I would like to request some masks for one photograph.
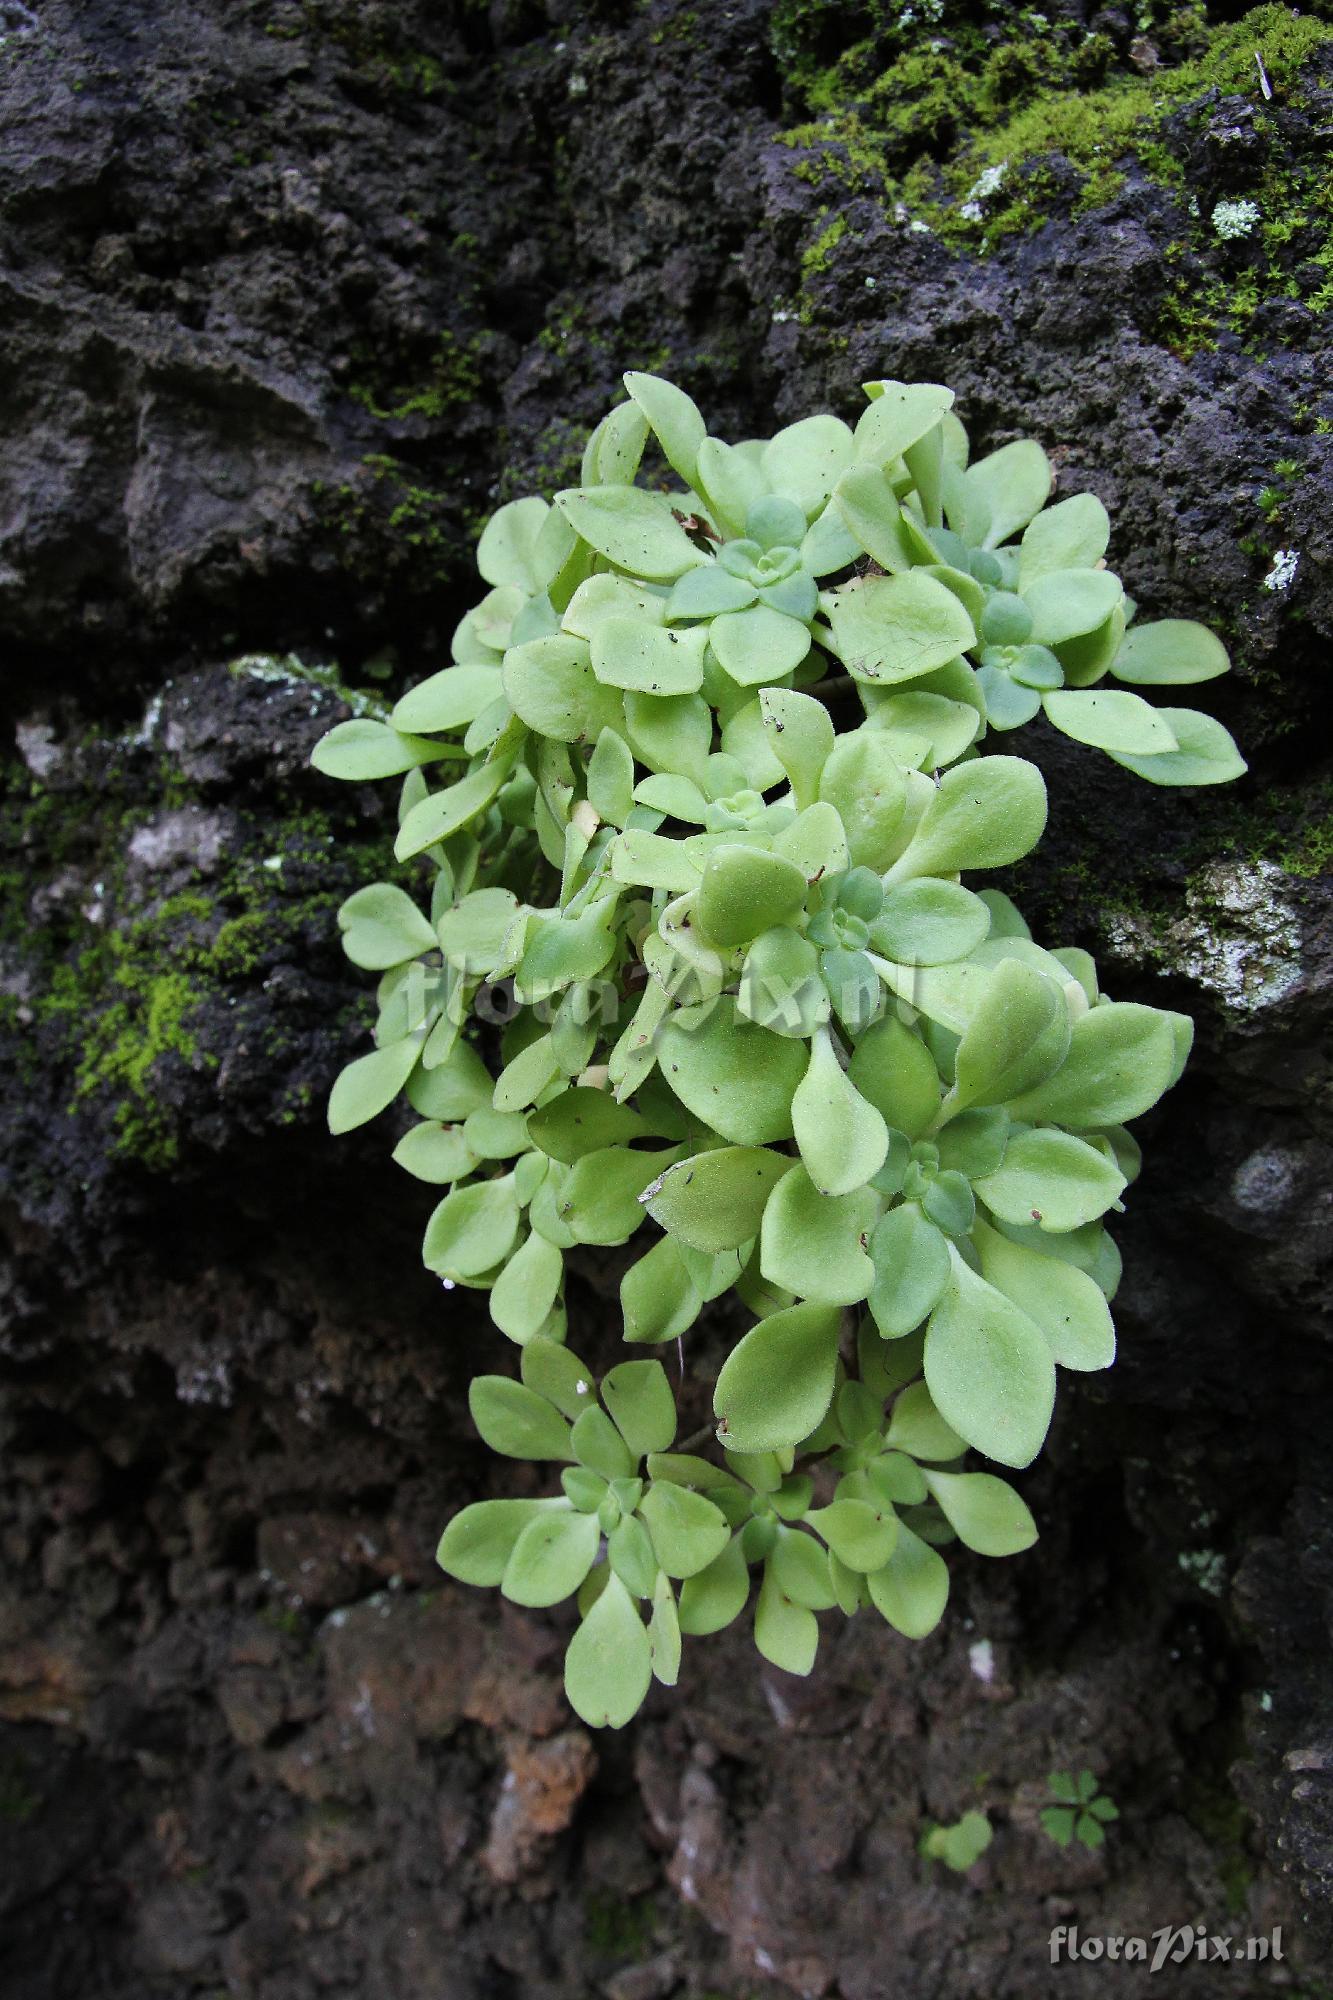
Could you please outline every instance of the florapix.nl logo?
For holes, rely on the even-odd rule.
[[[1049,1963],[1129,1962],[1146,1963],[1151,1974],[1186,1962],[1243,1965],[1283,1961],[1282,1926],[1276,1926],[1268,1934],[1240,1939],[1211,1933],[1204,1924],[1162,1926],[1147,1937],[1113,1934],[1083,1936],[1077,1926],[1056,1926],[1049,1935]]]

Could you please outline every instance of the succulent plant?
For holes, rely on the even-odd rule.
[[[1021,1497],[995,1473],[961,1469],[967,1451],[1022,1469],[1042,1448],[1058,1371],[1108,1367],[1119,1256],[1104,1224],[1139,1169],[1128,1125],[1178,1079],[1191,1043],[1187,1017],[1105,995],[1087,951],[1038,945],[1007,895],[960,879],[1021,860],[1042,838],[1047,792],[1037,767],[1007,752],[1009,733],[1036,716],[1154,783],[1216,784],[1245,769],[1230,737],[1209,715],[1152,705],[1133,689],[1205,681],[1228,667],[1220,641],[1184,619],[1142,623],[1104,558],[1110,522],[1089,493],[1048,504],[1053,474],[1038,444],[1020,439],[973,463],[947,388],[876,381],[856,428],[823,414],[734,447],[711,437],[689,396],[655,376],[629,374],[628,394],[589,438],[579,488],[502,507],[481,534],[477,564],[490,591],[458,626],[452,663],[408,692],[388,717],[341,723],[315,749],[318,769],[354,780],[402,777],[396,854],[420,894],[386,882],[360,889],[339,912],[348,956],[381,976],[375,1047],[341,1073],[329,1103],[335,1133],[371,1120],[403,1092],[417,1117],[393,1157],[443,1194],[425,1226],[424,1263],[447,1284],[486,1291],[495,1327],[519,1348],[519,1377],[479,1377],[471,1411],[496,1452],[565,1464],[561,1494],[469,1506],[446,1529],[439,1558],[449,1573],[536,1606],[578,1596],[566,1689],[588,1722],[623,1724],[656,1678],[675,1681],[682,1638],[730,1624],[757,1585],[754,1634],[763,1656],[795,1673],[813,1665],[820,1610],[872,1608],[911,1638],[933,1629],[948,1597],[947,1543],[998,1557],[1029,1547],[1037,1531]],[[566,1344],[565,1253],[642,1241],[620,1287],[626,1343],[681,1342],[712,1300],[733,1291],[755,1321],[722,1365],[713,1394],[720,1460],[675,1450],[676,1404],[660,1362],[630,1359],[595,1381]],[[650,440],[663,467],[640,474]]]

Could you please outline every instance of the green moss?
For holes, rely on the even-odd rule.
[[[633,1962],[645,1956],[653,1945],[657,1913],[655,1902],[650,1895],[625,1900],[606,1891],[594,1890],[584,1901],[584,1938],[590,1949],[611,1958]]]
[[[832,8],[778,7],[773,26],[774,46],[786,69],[789,97],[810,115],[782,135],[803,156],[796,173],[830,195],[866,194],[960,249],[982,255],[1047,221],[1060,200],[1082,214],[1102,208],[1118,194],[1130,172],[1181,192],[1184,227],[1169,255],[1174,270],[1159,332],[1185,355],[1213,342],[1220,325],[1247,335],[1259,306],[1272,297],[1299,297],[1315,313],[1333,304],[1333,173],[1321,144],[1294,162],[1287,138],[1274,149],[1280,157],[1247,192],[1261,212],[1252,243],[1224,244],[1207,214],[1187,211],[1183,156],[1166,127],[1196,104],[1202,122],[1216,94],[1243,93],[1254,100],[1260,120],[1305,103],[1304,71],[1333,41],[1333,25],[1278,5],[1260,6],[1238,21],[1206,29],[1202,8],[1145,9],[1139,21],[1167,62],[1146,74],[1114,66],[1111,44],[1030,9],[983,9],[974,18],[935,0],[914,9],[871,4],[850,17],[869,32],[824,60],[836,15]],[[831,225],[826,223],[806,252],[806,279],[826,268]],[[1256,50],[1261,50],[1273,97],[1271,110],[1257,92]]]
[[[429,362],[417,381],[389,383],[377,378],[356,380],[348,387],[350,396],[379,420],[404,420],[416,415],[435,422],[481,395],[483,384],[481,361],[486,339],[479,334],[464,342],[447,330],[439,335]],[[369,364],[370,356],[363,350],[360,357],[363,366]]]
[[[33,1788],[26,1763],[16,1755],[7,1755],[0,1759],[0,1820],[16,1825],[26,1824],[40,1808],[43,1802],[40,1794]]]

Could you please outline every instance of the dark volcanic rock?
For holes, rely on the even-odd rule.
[[[1070,158],[1014,161],[1015,184],[1045,189],[1044,226],[965,242],[922,228],[861,168],[832,185],[782,132],[801,111],[801,50],[831,63],[855,33],[897,61],[888,10],[477,0],[208,0],[0,5],[6,145],[0,165],[0,614],[13,745],[0,778],[0,1222],[0,1983],[7,2000],[224,1992],[270,2000],[381,1993],[419,2000],[667,1995],[1102,1994],[1104,1965],[1048,1965],[1052,1927],[1133,1936],[1184,1923],[1236,1938],[1272,1928],[1315,1974],[1333,1949],[1331,1213],[1328,649],[1332,634],[1326,222],[1294,213],[1285,248],[1208,237],[1210,207],[1302,173],[1330,119],[1328,47],[1284,67],[1281,9],[1257,18],[1276,94],[1202,84],[1088,215]],[[433,1544],[452,1508],[529,1476],[476,1446],[462,1392],[496,1339],[471,1295],[443,1295],[417,1262],[429,1194],[390,1166],[386,1131],[330,1142],[321,1102],[369,1022],[369,989],[337,952],[333,911],[388,866],[388,803],[327,783],[305,761],[326,726],[435,665],[469,593],[470,537],[499,497],[563,484],[624,366],[675,374],[725,435],[767,430],[887,373],[951,382],[982,446],[1032,431],[1051,447],[1062,492],[1094,489],[1113,511],[1115,561],[1145,609],[1219,624],[1238,672],[1205,694],[1251,755],[1252,776],[1226,795],[1159,792],[1037,730],[1023,741],[1052,788],[1049,841],[1012,884],[1046,938],[1095,948],[1116,993],[1190,1008],[1200,1036],[1187,1081],[1144,1126],[1147,1168],[1128,1205],[1117,1369],[1067,1386],[1048,1455],[1026,1484],[1043,1542],[1021,1563],[958,1565],[953,1615],[921,1648],[858,1619],[803,1683],[762,1668],[741,1632],[704,1644],[625,1735],[593,1741],[560,1698],[561,1615],[525,1614],[439,1581]],[[1119,77],[1195,56],[1210,34],[1188,8],[1144,38],[1125,10],[1051,9]],[[1122,1809],[1104,1851],[1058,1850],[1036,1821],[1051,1768],[1089,1766]],[[921,1829],[982,1806],[997,1838],[967,1879],[919,1859]],[[1167,1975],[1198,1996],[1270,1992],[1270,1969],[1187,1964]],[[581,1349],[613,1349],[605,1270],[576,1279]],[[958,108],[916,148],[932,172],[957,143]],[[1288,588],[1265,587],[1278,548],[1298,555]],[[1120,1991],[1157,1991],[1142,1966],[1120,1966]]]

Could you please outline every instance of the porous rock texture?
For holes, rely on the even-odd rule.
[[[968,246],[863,177],[829,178],[785,134],[813,109],[810,63],[890,31],[901,9],[556,0],[6,0],[1,6],[0,618],[4,642],[0,1393],[0,1989],[9,2000],[360,1996],[414,2000],[1095,1994],[1158,1991],[1144,1964],[1049,1963],[1054,1925],[1095,1937],[1198,1924],[1224,1939],[1283,1929],[1280,1966],[1194,1957],[1167,1976],[1189,1995],[1310,1991],[1333,1950],[1333,1412],[1328,1041],[1333,983],[1329,882],[1330,371],[1317,230],[1256,276],[1257,243],[1200,240],[1211,202],[1278,182],[1333,126],[1329,37],[1283,66],[1281,8],[1254,16],[1254,83],[1176,107],[1090,211],[1067,159],[1044,157],[1041,213]],[[1067,1380],[1049,1451],[1023,1485],[1043,1530],[1037,1550],[1005,1565],[960,1561],[945,1626],[915,1647],[866,1614],[828,1640],[808,1682],[762,1666],[742,1631],[687,1647],[683,1680],[620,1735],[592,1738],[562,1704],[563,1614],[520,1613],[440,1579],[432,1547],[454,1507],[529,1476],[479,1450],[462,1399],[469,1372],[506,1361],[473,1295],[443,1294],[417,1260],[429,1193],[391,1167],[383,1128],[331,1142],[321,1104],[339,1064],[364,1046],[369,997],[334,945],[337,902],[387,867],[387,803],[309,773],[307,751],[328,723],[438,665],[469,591],[469,538],[499,498],[562,484],[625,366],[670,372],[735,437],[857,398],[872,375],[947,380],[982,446],[1030,431],[1051,448],[1062,492],[1095,489],[1113,511],[1115,561],[1148,613],[1204,617],[1225,632],[1238,672],[1204,693],[1250,754],[1252,775],[1230,793],[1166,793],[1029,730],[1053,796],[1048,842],[1012,883],[1046,939],[1095,948],[1114,992],[1193,1010],[1201,1032],[1187,1080],[1144,1125],[1148,1164],[1122,1225],[1121,1360],[1109,1376]],[[1039,18],[1125,79],[1206,51],[1239,10],[1063,7]],[[1122,1814],[1100,1852],[1054,1846],[1037,1822],[1048,1771],[1091,1767]],[[570,1298],[579,1349],[604,1361],[616,1347],[615,1264],[587,1262]],[[985,1858],[961,1878],[919,1857],[922,1830],[978,1807],[996,1828]],[[930,130],[908,164],[966,159],[967,130]],[[1180,284],[1212,305],[1208,338],[1181,335]],[[952,10],[936,4],[921,31],[949,51]],[[1299,558],[1285,588],[1264,585],[1279,546]],[[1243,324],[1224,302],[1250,273]]]

